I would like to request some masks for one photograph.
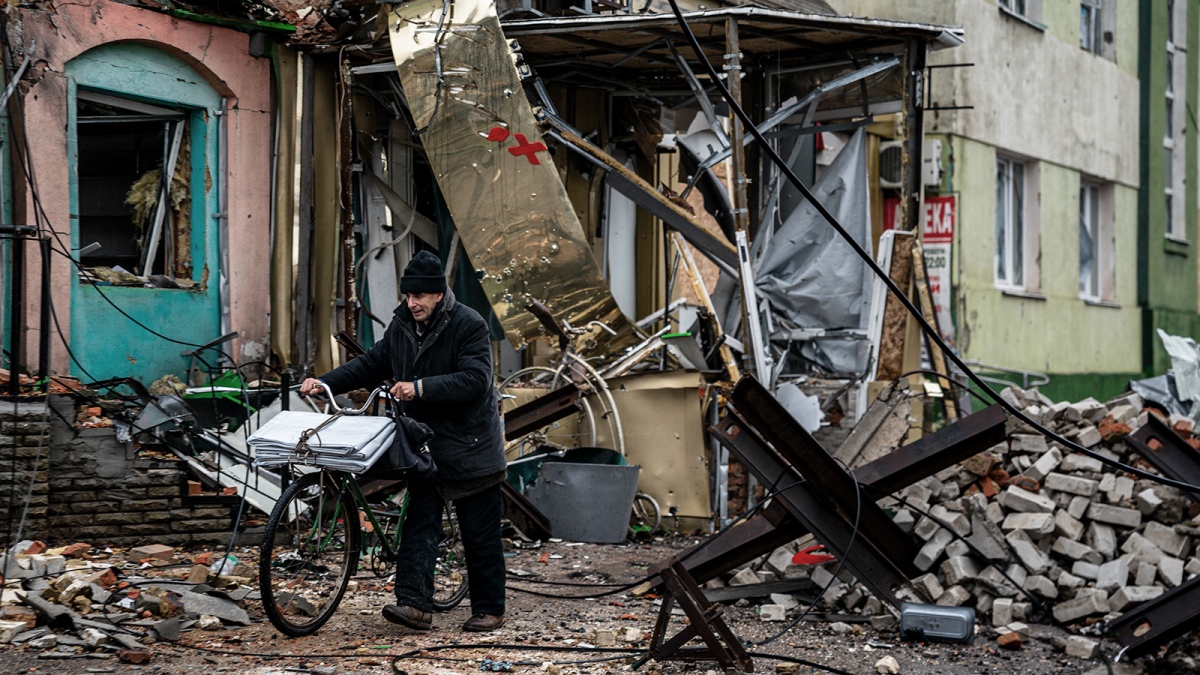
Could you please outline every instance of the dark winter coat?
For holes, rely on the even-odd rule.
[[[494,385],[489,329],[482,317],[473,309],[457,303],[452,291],[447,291],[424,329],[424,340],[418,340],[417,325],[406,303],[399,304],[383,337],[368,352],[320,377],[336,394],[360,388],[373,388],[389,377],[397,381],[421,381],[420,397],[401,404],[403,413],[429,426],[435,433],[430,449],[436,463],[439,481],[460,481],[496,474],[506,468],[502,430]]]

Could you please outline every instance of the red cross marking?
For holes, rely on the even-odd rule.
[[[525,156],[531,164],[538,165],[541,163],[535,153],[547,150],[547,146],[543,143],[539,141],[530,143],[524,134],[518,133],[513,135],[519,145],[507,149],[514,156]]]

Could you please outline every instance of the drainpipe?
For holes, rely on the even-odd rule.
[[[219,265],[218,280],[218,295],[220,311],[220,335],[228,335],[231,331],[231,313],[229,293],[229,276],[228,188],[229,175],[228,168],[228,126],[229,98],[223,97],[219,113],[218,133],[219,157],[218,212],[215,216],[218,220]]]

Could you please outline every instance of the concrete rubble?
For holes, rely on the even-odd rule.
[[[1140,603],[1155,598],[1200,573],[1200,558],[1195,541],[1200,534],[1200,505],[1178,490],[1126,474],[1094,458],[1069,451],[1011,420],[1007,441],[879,502],[922,547],[914,563],[922,574],[912,580],[912,601],[976,608],[978,637],[991,633],[1001,647],[1018,648],[1026,622],[1059,622],[1079,631],[1111,619]],[[1123,440],[1147,422],[1148,415],[1159,415],[1193,447],[1200,448],[1190,420],[1145,407],[1140,396],[1132,392],[1103,403],[1090,398],[1076,403],[1055,403],[1036,391],[1009,387],[1001,395],[1032,418],[1101,455],[1154,472]],[[793,553],[817,543],[809,535],[732,572],[723,583],[738,585],[793,579],[811,579],[816,589],[798,595],[800,609],[785,609],[776,598],[762,600],[761,619],[780,622],[807,607],[819,589],[829,585],[816,611],[855,615],[881,628],[896,623],[892,612],[844,570],[835,578],[837,560],[819,566],[779,565]],[[1066,653],[1087,660],[1097,654],[1098,640],[1075,635],[1062,646]]]
[[[148,647],[156,642],[179,640],[182,631],[193,629],[210,631],[250,624],[250,617],[240,601],[258,599],[257,590],[250,587],[255,571],[239,563],[216,575],[210,551],[191,557],[169,546],[155,544],[129,549],[97,549],[83,542],[49,550],[42,542],[24,541],[15,546],[12,553],[0,554],[0,569],[3,573],[3,598],[0,602],[0,644],[22,645],[44,659],[91,658],[116,658],[130,664],[146,663],[153,656]]]

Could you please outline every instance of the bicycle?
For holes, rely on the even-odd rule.
[[[291,637],[310,635],[324,625],[335,612],[362,557],[368,570],[377,578],[386,578],[394,565],[409,501],[408,490],[392,491],[396,481],[383,491],[388,497],[372,505],[353,473],[317,467],[290,483],[273,508],[266,526],[259,559],[259,587],[264,610],[275,629]],[[447,611],[459,605],[467,593],[465,554],[452,505],[447,501],[435,570],[434,610]],[[385,389],[376,388],[360,408],[347,407],[338,409],[344,415],[363,415]],[[332,393],[325,386],[329,401],[333,401]]]

